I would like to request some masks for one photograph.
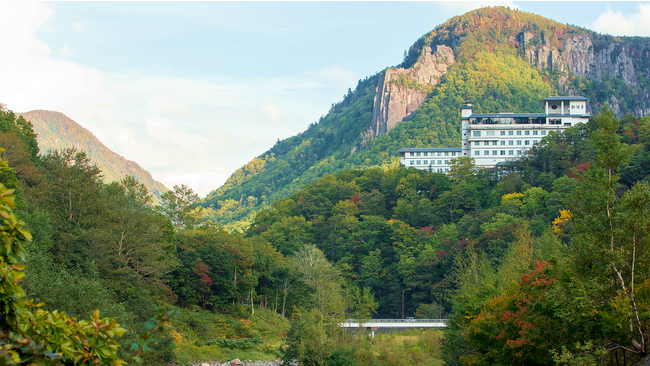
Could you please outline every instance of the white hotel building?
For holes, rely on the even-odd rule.
[[[564,97],[548,97],[543,100],[546,113],[517,113],[473,114],[473,102],[467,101],[461,108],[461,128],[462,148],[404,148],[399,150],[401,165],[439,172],[447,172],[450,165],[449,161],[455,157],[466,156],[474,158],[476,166],[490,168],[498,164],[518,157],[537,143],[551,131],[559,131],[580,123],[586,123],[591,116],[586,111],[587,98],[576,96],[566,96]]]

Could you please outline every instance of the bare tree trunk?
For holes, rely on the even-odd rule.
[[[252,315],[254,315],[254,307],[253,296],[252,292],[253,290],[251,286],[250,293],[250,297],[251,307]]]
[[[275,298],[274,313],[278,314],[277,313],[277,307],[278,303],[277,305],[278,299],[278,291],[276,288],[276,296]]]
[[[286,318],[285,317],[285,310],[287,291],[287,281],[285,278],[284,287],[283,303],[282,308],[282,319]]]

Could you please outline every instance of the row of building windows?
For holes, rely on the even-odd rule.
[[[440,173],[444,172],[447,173],[449,172],[449,168],[438,168],[436,169],[435,168],[431,169],[432,172],[436,172]],[[411,165],[413,165],[412,163]]]
[[[410,156],[421,156],[421,152],[410,152]],[[450,152],[449,151],[445,151],[444,154],[444,156],[449,156],[450,154]],[[424,151],[426,152],[422,152],[422,156],[428,156],[428,152]],[[451,155],[452,156],[456,156],[456,152],[452,150]],[[437,152],[437,156],[442,156],[443,152]],[[431,152],[431,156],[435,156],[435,152]]]
[[[505,156],[506,154],[506,150],[483,150],[483,154],[482,155],[488,156],[489,155],[494,155],[492,156],[498,155]],[[507,155],[513,155],[515,154],[515,150],[507,150]],[[473,155],[479,156],[481,155],[481,151],[479,150],[475,150]],[[522,150],[516,150],[516,155],[520,155],[522,154]]]
[[[473,130],[473,137],[490,136],[497,136],[497,132],[501,136],[506,136],[506,135],[510,136],[517,135],[530,135],[532,131],[532,135],[540,135],[545,136],[547,133],[546,129],[541,131],[535,130],[531,130],[533,131],[528,130],[520,131],[522,130],[513,131],[515,130],[503,131],[487,131]],[[481,133],[484,132],[484,134]]]
[[[484,146],[496,146],[498,145],[498,141],[494,140],[496,141],[470,141],[469,143],[470,145],[479,146],[483,143]],[[501,140],[499,144],[499,145],[503,146],[508,145],[522,145],[522,140]],[[531,144],[531,140],[523,140],[523,144],[525,145],[529,145]],[[532,140],[532,144],[536,144],[540,140]]]
[[[435,160],[432,160],[429,162],[429,160],[410,160],[410,165],[425,165],[429,165],[429,163],[432,165],[435,164]],[[451,164],[450,163],[450,161],[448,160],[444,160],[444,164],[447,165]],[[439,160],[436,162],[438,162],[437,165],[441,165],[443,164],[443,160]]]
[[[535,124],[542,125],[547,124],[558,125],[562,123],[561,118],[556,118],[536,117],[500,117],[502,118],[494,117],[489,117],[485,118],[471,118],[470,123],[474,125],[479,124],[487,125],[500,124]],[[564,123],[565,126],[571,126],[571,122],[566,122],[568,123]]]

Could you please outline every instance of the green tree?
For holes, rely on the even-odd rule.
[[[189,187],[184,184],[174,186],[172,190],[164,193],[160,198],[160,204],[157,210],[171,222],[174,227],[178,229],[192,229],[198,225],[201,219],[201,209],[197,207],[200,197]]]
[[[620,142],[620,137],[616,134],[620,123],[614,118],[612,109],[605,109],[595,118],[598,128],[591,136],[598,153],[594,163],[578,176],[579,184],[575,191],[575,202],[571,210],[573,216],[573,228],[574,238],[572,247],[577,272],[592,278],[598,278],[612,286],[606,286],[600,294],[606,304],[612,304],[603,310],[611,313],[617,322],[627,323],[623,337],[628,339],[632,349],[641,354],[648,353],[647,327],[649,316],[642,309],[648,306],[647,296],[639,296],[646,291],[644,283],[650,279],[645,268],[649,253],[650,222],[647,209],[650,202],[650,187],[645,183],[638,183],[621,196],[616,193],[619,188],[619,169],[632,155],[631,147]]]
[[[125,363],[117,357],[118,346],[115,339],[122,336],[126,331],[113,320],[99,318],[99,311],[94,311],[89,321],[75,319],[57,311],[51,312],[40,309],[30,301],[24,299],[25,293],[20,283],[24,275],[25,245],[32,239],[31,235],[23,226],[13,212],[15,207],[13,190],[9,190],[0,184],[0,215],[2,219],[0,230],[4,239],[0,251],[0,309],[0,358],[5,365],[26,363],[49,365],[75,364],[90,365],[120,365]],[[0,159],[0,170],[10,170],[6,161]]]

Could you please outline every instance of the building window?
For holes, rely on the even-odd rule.
[[[441,156],[441,152],[438,152],[438,156]]]
[[[497,155],[497,150],[492,150],[492,155]]]
[[[517,150],[517,155],[521,155],[521,150]]]
[[[428,152],[424,152],[423,155],[424,156],[428,156]],[[426,165],[426,162],[425,163]]]
[[[420,152],[418,152],[417,151],[416,156],[420,156]]]
[[[501,140],[500,143],[500,145],[506,145],[506,141],[505,140]]]
[[[442,164],[442,160],[438,160],[438,165],[441,165]]]
[[[514,136],[514,131],[510,130],[509,132],[508,130],[508,135],[512,136],[513,134]]]
[[[522,135],[522,131],[517,131],[517,135]]]
[[[442,173],[442,168],[438,168],[438,172],[441,173]]]
[[[452,156],[456,156],[456,152],[452,152]]]
[[[533,144],[537,144],[538,142],[538,140],[533,140]]]
[[[475,150],[475,155],[480,155],[480,151],[479,150]]]
[[[530,145],[530,140],[525,140],[524,143],[526,145]]]
[[[489,155],[489,150],[484,150],[484,155],[487,155],[485,156]]]
[[[495,136],[495,131],[486,131],[486,136]]]
[[[449,152],[447,151],[445,151],[444,155],[447,156],[449,156]]]
[[[414,152],[410,152],[410,155],[411,157],[414,156]]]
[[[506,134],[506,131],[500,131],[500,135],[503,136],[507,135]]]
[[[423,165],[428,165],[428,160],[423,160]]]
[[[506,151],[505,150],[501,150],[500,153],[500,155],[506,155]]]
[[[530,131],[526,130],[525,133],[525,135],[530,135]]]
[[[414,161],[412,160],[410,160],[410,165],[414,165]]]
[[[543,136],[546,135],[547,132],[544,130],[542,131],[541,132],[542,137]]]
[[[449,160],[445,160],[445,164],[448,165],[449,164]]]
[[[508,153],[508,155],[513,155],[514,154],[514,150],[509,150]]]
[[[522,140],[517,140],[516,146],[517,145],[522,145]]]
[[[564,126],[569,127],[571,126],[571,123],[564,123]]]
[[[416,163],[416,165],[421,165],[421,161],[419,160],[417,160]]]
[[[449,170],[448,168],[445,168],[445,171],[446,173],[450,171]]]
[[[538,131],[536,130],[534,130],[533,133],[533,135],[538,135]]]
[[[509,140],[508,143],[508,145],[514,145],[514,140]]]
[[[481,137],[481,131],[473,131],[473,136],[476,137]]]
[[[492,145],[495,146],[497,145],[497,141],[492,141]]]

